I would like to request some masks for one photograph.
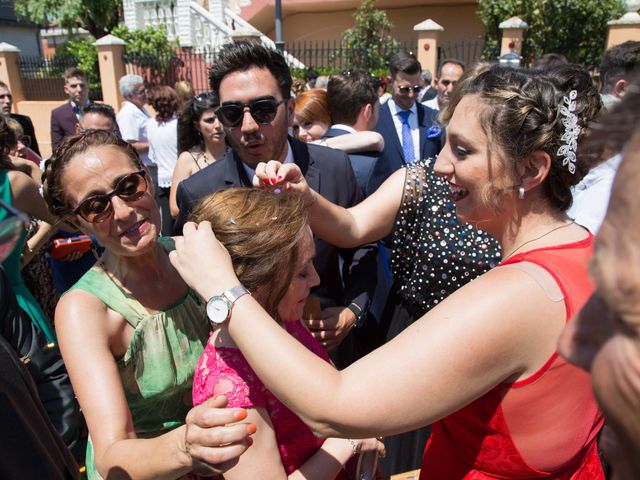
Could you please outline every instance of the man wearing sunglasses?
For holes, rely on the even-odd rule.
[[[255,168],[259,162],[278,160],[284,163],[295,163],[300,167],[311,187],[331,201],[345,207],[355,205],[363,198],[348,158],[343,152],[298,141],[288,135],[288,128],[293,125],[294,103],[290,96],[292,81],[289,69],[283,57],[275,51],[253,42],[235,42],[222,48],[209,74],[211,87],[219,96],[220,106],[215,112],[225,129],[226,136],[232,150],[219,160],[180,183],[177,192],[177,202],[180,209],[175,228],[179,233],[194,205],[199,199],[218,190],[230,187],[251,186]],[[320,285],[311,292],[319,300],[322,311],[318,319],[307,324],[328,350],[335,350],[359,319],[366,315],[376,278],[376,247],[372,244],[359,249],[339,249],[317,239],[314,265],[320,277]],[[339,366],[346,366],[357,354],[339,351],[333,355]]]
[[[422,70],[421,65],[415,56],[411,53],[402,51],[392,57],[390,63],[391,87],[391,99],[381,107],[376,130],[385,138],[385,148],[372,173],[369,188],[373,191],[379,187],[393,172],[414,161],[436,156],[442,147],[442,140],[440,135],[427,133],[437,122],[437,116],[438,112],[417,102],[417,98],[423,86],[421,75]]]

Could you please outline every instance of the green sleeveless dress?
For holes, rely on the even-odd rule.
[[[28,289],[21,274],[20,267],[20,259],[23,248],[26,241],[26,229],[22,234],[13,251],[2,263],[2,265],[9,279],[19,305],[27,314],[38,330],[45,335],[49,342],[56,343],[56,338],[53,326],[32,294]],[[8,175],[8,170],[0,167],[0,198],[8,204],[13,205],[11,192],[11,188]],[[0,221],[12,216],[7,210],[0,208]]]
[[[150,438],[158,436],[184,424],[187,413],[192,407],[191,391],[194,373],[198,360],[208,339],[209,327],[205,311],[205,303],[192,291],[165,310],[152,315],[134,298],[115,283],[99,265],[86,273],[71,289],[81,289],[97,297],[111,309],[124,317],[134,329],[132,339],[124,355],[117,363],[126,397],[138,438]],[[89,480],[101,479],[95,465],[91,441],[89,440],[86,459],[87,476]],[[171,237],[163,237],[158,240],[169,251],[174,249]],[[110,266],[110,252],[104,252],[103,261]]]

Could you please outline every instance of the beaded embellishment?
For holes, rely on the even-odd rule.
[[[407,167],[402,203],[396,221],[393,237],[393,254],[391,260],[391,267],[401,295],[407,303],[423,311],[427,311],[443,300],[450,294],[470,281],[499,263],[501,252],[497,241],[487,233],[472,226],[458,222],[453,201],[450,196],[450,190],[445,180],[432,171],[431,160],[421,160]]]

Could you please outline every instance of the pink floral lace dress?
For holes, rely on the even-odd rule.
[[[324,443],[324,438],[317,437],[308,426],[269,391],[254,372],[239,349],[230,347],[215,347],[211,336],[198,362],[193,383],[193,404],[198,405],[215,395],[224,394],[228,397],[228,407],[257,408],[264,408],[268,413],[272,422],[283,466],[288,475],[300,468]],[[300,321],[283,322],[287,332],[314,353],[329,363],[329,356]],[[336,478],[346,478],[341,475]]]

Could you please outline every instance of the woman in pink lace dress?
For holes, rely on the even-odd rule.
[[[235,270],[241,282],[286,331],[316,355],[329,362],[328,355],[299,320],[311,288],[320,282],[313,265],[314,243],[307,223],[306,210],[300,196],[287,194],[279,195],[264,191],[243,188],[223,190],[205,199],[193,213],[196,222],[209,221],[218,238],[230,252]],[[256,425],[252,446],[225,475],[225,479],[267,478],[272,479],[288,478],[323,479],[346,478],[344,467],[357,452],[375,450],[383,454],[384,446],[375,439],[357,440],[319,437],[273,395],[258,378],[228,334],[225,325],[214,329],[197,366],[193,387],[193,400],[195,406],[216,395],[223,394],[228,397],[228,406],[248,408],[248,420]]]

